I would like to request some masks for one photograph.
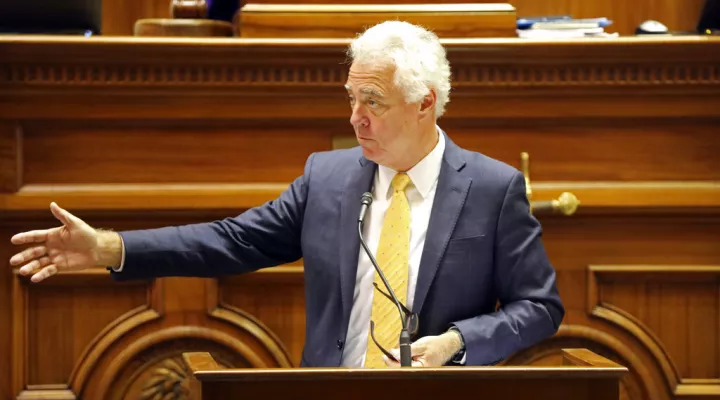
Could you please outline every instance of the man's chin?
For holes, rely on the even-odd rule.
[[[363,156],[367,159],[371,161],[376,161],[378,154],[377,150],[374,149],[370,146],[365,146],[361,145]]]

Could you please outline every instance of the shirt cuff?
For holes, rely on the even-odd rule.
[[[452,326],[449,330],[451,331],[455,331],[459,334],[462,345],[461,350],[452,357],[450,361],[454,364],[465,365],[467,357],[465,346],[464,339],[460,330],[456,326]]]
[[[112,267],[113,272],[117,273],[122,272],[124,266],[125,260],[125,249],[124,242],[122,238],[122,235],[117,235],[120,236],[121,244],[121,261],[119,267]]]

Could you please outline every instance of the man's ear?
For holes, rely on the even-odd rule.
[[[423,116],[428,115],[434,115],[435,110],[435,106],[437,99],[437,95],[435,89],[431,88],[429,93],[423,97],[420,103],[420,112]]]

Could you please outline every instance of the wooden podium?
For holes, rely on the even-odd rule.
[[[362,369],[333,368],[269,369],[221,369],[209,353],[183,353],[184,360],[193,374],[190,381],[190,399],[195,400],[247,398],[295,398],[365,400],[374,394],[382,398],[394,399],[409,398],[414,400],[455,398],[475,394],[485,400],[529,399],[538,400],[562,399],[583,400],[619,400],[619,381],[628,370],[624,367],[585,349],[564,349],[562,360],[558,365],[528,366],[460,367],[426,368]]]

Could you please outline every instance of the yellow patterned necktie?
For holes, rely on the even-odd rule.
[[[376,259],[388,282],[393,289],[400,302],[406,303],[409,264],[410,223],[410,207],[405,192],[405,188],[410,182],[409,176],[404,173],[398,173],[392,180],[393,193],[391,202],[384,219]],[[402,325],[396,304],[373,288],[373,298],[371,318],[375,325],[374,332],[378,343],[388,350],[397,348]],[[378,368],[386,365],[382,358],[382,353],[370,337],[370,331],[368,327],[368,344],[365,367],[372,368]],[[388,292],[376,271],[374,280],[378,287]]]

